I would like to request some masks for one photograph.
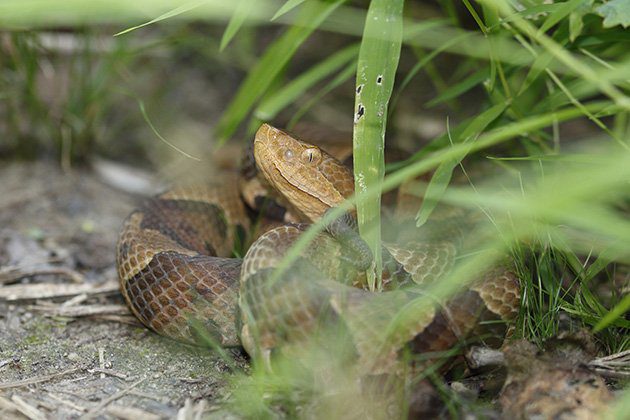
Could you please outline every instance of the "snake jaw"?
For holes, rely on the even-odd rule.
[[[330,207],[336,207],[352,193],[353,187],[353,180],[351,172],[339,162],[316,146],[298,140],[286,133],[267,124],[263,124],[257,132],[254,141],[254,154],[261,173],[272,186],[283,195],[290,205],[310,221],[317,221]]]

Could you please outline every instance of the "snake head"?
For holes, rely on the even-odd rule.
[[[330,208],[338,205],[353,193],[354,183],[351,171],[336,159],[318,147],[299,140],[286,133],[267,124],[263,124],[256,133],[254,141],[254,154],[257,166],[264,177],[271,185],[278,192],[286,199],[288,203],[309,221],[316,221]]]

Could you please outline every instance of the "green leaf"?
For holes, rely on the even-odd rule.
[[[293,25],[285,31],[281,37],[268,47],[263,55],[253,68],[249,71],[247,77],[240,86],[234,98],[221,118],[217,126],[217,132],[222,141],[231,136],[250,111],[255,102],[261,97],[301,45],[322,22],[338,7],[346,0],[336,0],[331,3],[309,2],[302,9]]]
[[[178,7],[161,15],[156,18],[142,24],[126,29],[113,35],[115,36],[119,36],[133,31],[152,24],[177,16],[199,7],[203,5],[206,1],[203,0],[199,1],[193,1]]]
[[[569,17],[569,27],[570,41],[573,42],[581,33],[584,26],[583,21],[583,17],[587,14],[592,12],[592,5],[594,0],[583,0],[582,4],[576,9],[572,11]]]
[[[264,120],[269,120],[273,118],[283,109],[294,101],[307,90],[321,80],[338,70],[356,57],[358,53],[358,44],[354,44],[339,51],[313,67],[295,79],[266,99],[258,106],[255,112],[255,117]]]
[[[220,44],[220,50],[222,52],[236,34],[246,20],[251,9],[252,0],[239,0],[239,2],[233,13],[227,26],[223,34]]]
[[[553,55],[547,51],[545,51],[538,55],[533,63],[524,80],[518,93],[519,96],[525,92],[530,86],[549,66],[553,59]]]
[[[594,332],[598,332],[610,325],[614,325],[625,328],[630,328],[630,322],[624,319],[624,314],[630,310],[630,295],[626,295],[614,308],[604,315],[602,319],[596,324],[594,328]]]
[[[156,128],[151,121],[146,111],[145,106],[143,101],[139,100],[138,99],[138,103],[141,113],[147,124],[156,136],[157,137],[168,146],[184,156],[190,159],[197,161],[201,161],[201,159],[197,157],[191,155],[181,149],[163,137]]]
[[[390,115],[394,110],[399,99],[407,86],[420,70],[434,59],[438,55],[445,51],[449,47],[465,38],[469,34],[463,34],[452,39],[446,42],[442,45],[429,53],[417,62],[411,70],[407,74],[396,90],[396,91],[391,102],[390,111]]]
[[[623,26],[625,28],[630,26],[630,1],[626,0],[611,0],[595,9],[598,14],[604,18],[603,26],[607,28],[619,25]]]
[[[342,70],[310,99],[296,111],[287,125],[287,128],[292,128],[301,118],[305,113],[321,100],[321,98],[346,81],[356,73],[356,63],[353,62],[348,65]]]
[[[491,28],[496,28],[499,24],[511,22],[520,18],[535,19],[539,16],[553,13],[557,9],[562,6],[562,3],[554,3],[552,4],[544,4],[534,5],[530,7],[511,13],[507,15],[494,26]],[[491,1],[489,4],[493,4]],[[484,4],[487,2],[483,2]]]
[[[583,15],[577,12],[572,12],[569,17],[569,24],[570,42],[574,42],[577,37],[581,34],[583,27]]]
[[[549,31],[547,30],[551,29],[555,25],[565,18],[572,12],[578,8],[586,0],[570,0],[563,3],[550,14],[538,31],[542,33]]]
[[[403,34],[403,0],[372,0],[367,13],[358,61],[357,70],[353,140],[355,187],[357,197],[357,215],[360,234],[372,250],[375,261],[375,273],[368,273],[368,282],[371,288],[380,287],[380,279],[382,266],[381,255],[380,206],[380,193],[369,198],[367,190],[380,188],[384,175],[384,146],[388,104],[392,91],[398,65]]]
[[[484,68],[474,73],[459,83],[452,86],[426,104],[427,107],[432,107],[459,96],[473,88],[489,78],[488,69]]]
[[[416,224],[419,228],[426,222],[442,197],[451,179],[453,170],[465,157],[468,153],[470,149],[462,149],[453,157],[443,162],[438,166],[427,187],[422,204],[416,217]],[[476,138],[483,130],[503,113],[507,105],[505,104],[498,104],[487,110],[474,119],[461,133],[455,140],[454,143],[466,143]]]
[[[272,18],[272,22],[281,16],[287,13],[307,0],[287,0],[287,1],[276,13]]]

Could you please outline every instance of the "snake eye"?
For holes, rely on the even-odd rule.
[[[321,154],[320,149],[312,147],[314,148],[309,148],[304,150],[302,153],[302,159],[305,163],[310,164],[319,162],[321,158]]]
[[[290,149],[286,149],[284,152],[284,157],[286,160],[290,160],[292,159],[294,155],[292,150]]]

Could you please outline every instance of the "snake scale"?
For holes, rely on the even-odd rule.
[[[388,258],[390,288],[382,292],[369,292],[361,286],[372,255],[358,236],[350,214],[332,222],[280,276],[274,276],[274,269],[308,226],[354,193],[352,171],[317,146],[303,142],[280,130],[265,124],[256,133],[253,150],[256,168],[244,177],[231,177],[213,185],[174,188],[149,200],[126,218],[117,246],[117,263],[122,293],[132,312],[143,324],[158,333],[187,343],[198,343],[209,337],[223,346],[243,346],[250,355],[269,361],[274,350],[285,347],[296,347],[331,326],[351,343],[355,360],[362,370],[372,373],[387,372],[399,365],[402,349],[422,353],[448,349],[470,333],[483,317],[491,316],[508,320],[517,313],[520,295],[518,280],[508,268],[498,267],[480,274],[478,279],[446,302],[436,302],[392,332],[389,327],[400,311],[421,296],[417,286],[438,279],[449,271],[458,252],[457,240],[448,237],[430,241],[410,240],[403,244],[386,244],[383,249]],[[267,224],[270,228],[255,239],[243,258],[232,257],[235,246],[253,230],[252,207],[255,201],[264,218],[275,216],[276,221]],[[251,182],[268,189],[274,197],[273,206],[260,206],[261,200],[242,200]]]

